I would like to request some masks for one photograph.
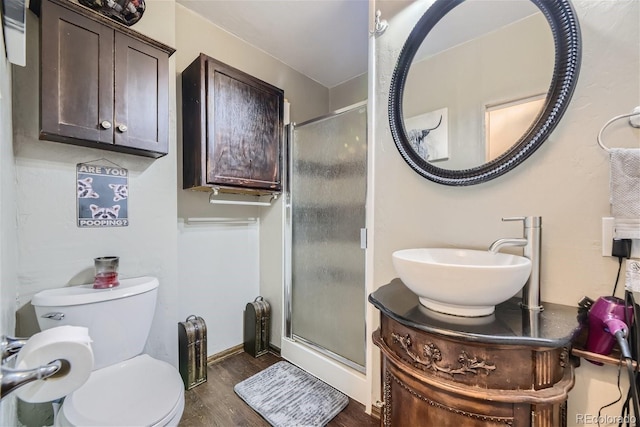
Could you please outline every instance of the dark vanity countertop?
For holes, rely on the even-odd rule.
[[[568,306],[543,302],[544,311],[537,313],[531,313],[520,308],[520,298],[513,298],[496,306],[495,314],[476,318],[466,318],[435,312],[421,305],[417,296],[406,287],[400,279],[395,279],[390,283],[381,287],[368,296],[369,301],[384,314],[404,325],[432,333],[468,341],[501,344],[553,347],[562,347],[568,345],[580,332],[581,326],[578,316],[578,307]]]

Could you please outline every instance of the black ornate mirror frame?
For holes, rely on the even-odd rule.
[[[403,46],[396,65],[391,82],[388,108],[391,131],[395,144],[405,161],[420,175],[437,183],[454,186],[463,186],[477,184],[491,180],[513,169],[527,158],[545,141],[556,126],[567,108],[577,83],[581,59],[581,42],[579,25],[572,6],[569,0],[531,0],[544,14],[551,28],[555,46],[555,62],[553,76],[544,107],[532,125],[512,147],[496,159],[474,168],[459,170],[449,170],[436,167],[424,160],[411,148],[404,124],[402,103],[405,85],[411,63],[423,40],[440,19],[465,0],[437,0],[428,9],[417,23]]]

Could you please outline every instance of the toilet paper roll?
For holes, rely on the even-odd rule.
[[[69,394],[77,389],[87,381],[93,368],[93,353],[87,327],[59,326],[33,335],[20,350],[16,362],[15,369],[24,370],[37,368],[56,360],[61,360],[63,365],[59,372],[46,379],[37,380],[20,387],[14,391],[18,397],[27,402],[47,402],[56,400]]]

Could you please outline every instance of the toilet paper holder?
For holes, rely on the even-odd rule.
[[[1,336],[0,349],[2,353],[2,357],[0,369],[0,400],[16,389],[24,385],[36,380],[49,378],[57,373],[62,369],[63,363],[61,360],[56,360],[48,364],[32,369],[21,370],[5,367],[5,363],[13,356],[17,354],[26,343],[28,338],[18,338],[7,336]]]

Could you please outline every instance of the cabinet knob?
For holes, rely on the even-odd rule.
[[[122,124],[121,124],[119,125],[118,125],[117,129],[121,132],[123,133],[127,131],[128,129],[126,125]]]
[[[112,125],[111,124],[109,121],[105,120],[100,123],[101,128],[107,130],[105,129],[110,129]]]

